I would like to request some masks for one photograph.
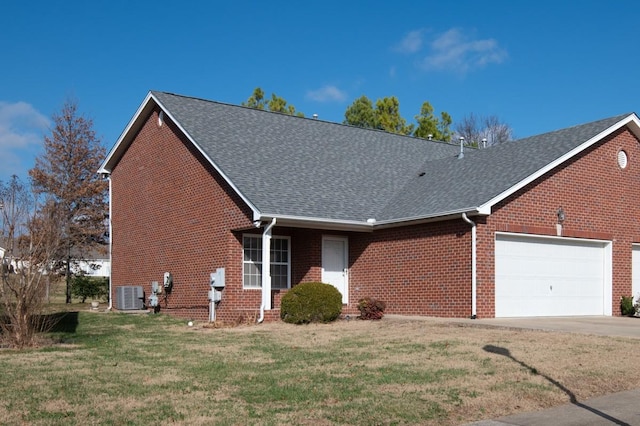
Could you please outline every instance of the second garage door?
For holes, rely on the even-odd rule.
[[[610,243],[605,241],[530,236],[518,234],[496,234],[495,251],[495,317],[552,316],[611,315],[611,256]]]

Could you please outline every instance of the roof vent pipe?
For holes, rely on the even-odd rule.
[[[464,137],[460,136],[459,138],[460,142],[460,152],[457,158],[460,159],[462,159],[464,156]]]
[[[483,138],[482,141],[482,147],[485,148],[487,147],[487,138]]]

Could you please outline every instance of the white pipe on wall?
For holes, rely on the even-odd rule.
[[[472,221],[467,217],[466,213],[462,213],[462,219],[466,222],[472,226],[472,309],[471,318],[476,320],[477,314],[477,249],[477,227],[476,223]]]
[[[112,225],[112,181],[109,173],[108,178],[108,189],[109,193],[108,198],[109,208],[108,206],[109,216],[108,220],[109,238],[109,243],[108,247],[109,251],[109,295],[108,293],[109,300],[107,310],[112,310],[113,306],[112,287],[112,267],[113,263],[112,258],[112,242],[113,238]]]
[[[264,318],[264,310],[272,310],[271,301],[271,286],[270,263],[270,250],[272,230],[276,223],[276,218],[273,218],[271,222],[264,229],[262,237],[262,279],[261,283],[262,287],[262,301],[260,309],[260,316],[257,321],[259,323],[263,322]]]

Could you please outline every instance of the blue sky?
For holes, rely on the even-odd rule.
[[[638,38],[639,34],[640,1],[416,1],[399,2],[373,1],[182,1],[8,1],[0,9],[0,181],[15,173],[24,179],[41,149],[43,136],[50,132],[51,115],[59,110],[67,98],[75,98],[82,113],[94,121],[94,129],[107,149],[113,145],[149,90],[159,90],[236,104],[246,101],[256,86],[282,97],[308,116],[316,113],[324,120],[342,122],[346,107],[363,94],[374,100],[386,96],[398,96],[402,116],[412,121],[424,101],[429,101],[437,112],[448,111],[455,122],[467,114],[496,115],[512,127],[518,138],[638,110],[640,101]]]

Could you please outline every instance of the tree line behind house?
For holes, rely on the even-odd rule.
[[[400,114],[400,104],[398,98],[393,96],[378,99],[374,102],[363,94],[345,109],[343,124],[364,128],[375,129],[397,134],[412,136],[419,138],[450,142],[461,137],[466,145],[480,148],[507,142],[513,139],[513,130],[496,115],[480,115],[473,113],[466,115],[454,126],[452,116],[443,110],[438,117],[435,113],[434,107],[427,101],[423,102],[419,113],[414,116],[415,123],[410,123]],[[273,92],[269,98],[261,88],[257,87],[246,101],[241,104],[247,107],[302,117],[306,115]]]

